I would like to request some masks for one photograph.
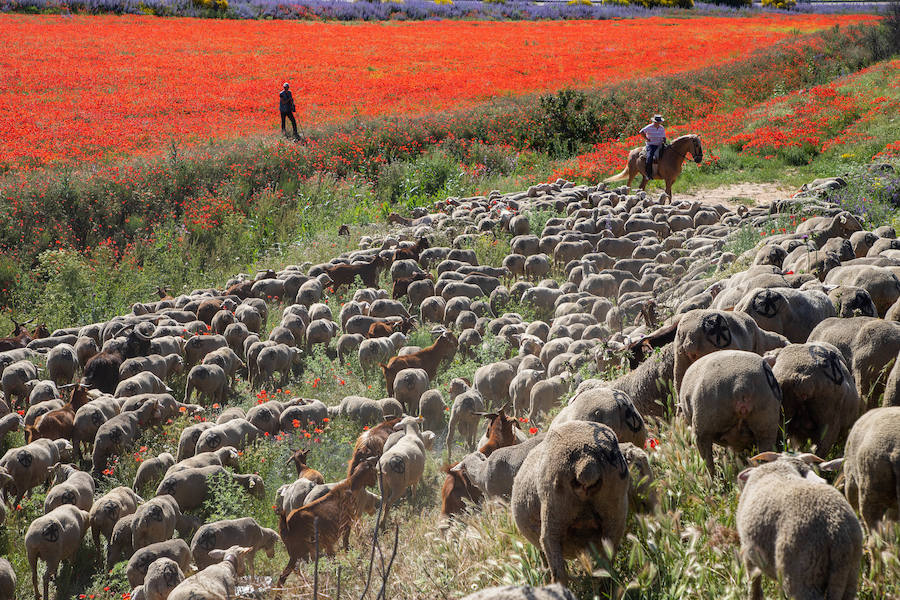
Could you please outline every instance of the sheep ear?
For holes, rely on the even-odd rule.
[[[766,463],[775,461],[780,456],[777,452],[768,451],[756,455],[750,458],[750,463]]]
[[[753,468],[752,467],[743,470],[739,473],[737,477],[739,482],[742,484],[746,483]]]
[[[842,457],[829,461],[820,463],[819,466],[820,470],[826,471],[833,472],[841,471],[845,459]]]

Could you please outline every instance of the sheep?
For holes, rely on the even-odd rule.
[[[900,519],[900,407],[884,407],[870,410],[857,420],[850,431],[844,450],[844,457],[821,466],[831,471],[842,466],[845,480],[844,490],[847,498],[852,506],[859,511],[867,528],[874,530],[881,520],[887,518]]]
[[[845,362],[850,367],[860,398],[867,399],[868,408],[874,408],[877,400],[883,393],[886,379],[885,371],[890,363],[900,352],[900,324],[871,317],[829,318],[818,325],[810,334],[808,342],[827,342],[838,348]]]
[[[165,472],[163,476],[167,476],[173,473],[190,468],[211,466],[218,465],[230,467],[237,469],[240,455],[236,448],[229,446],[224,446],[213,452],[202,452],[182,460],[169,467]]]
[[[45,514],[64,504],[73,504],[82,510],[89,511],[93,503],[94,481],[90,474],[76,469],[70,465],[59,463],[54,466],[55,476],[54,485],[48,492],[45,498],[44,507]]]
[[[530,403],[531,392],[534,386],[545,378],[545,371],[542,367],[541,369],[527,369],[519,371],[510,382],[508,391],[510,399],[513,405],[513,415],[523,415]]]
[[[509,400],[509,386],[516,374],[516,370],[508,363],[502,361],[481,366],[474,372],[473,381],[475,389],[482,395],[487,407],[499,406]]]
[[[232,348],[228,347],[223,347],[212,351],[205,356],[200,363],[203,365],[218,365],[224,370],[232,385],[234,385],[237,371],[246,366]]]
[[[219,521],[203,525],[196,532],[192,538],[190,547],[193,558],[198,570],[202,570],[215,563],[209,554],[216,549],[224,550],[239,543],[247,548],[246,558],[248,562],[252,566],[256,551],[264,550],[269,558],[274,558],[275,547],[279,540],[278,532],[272,529],[262,527],[251,517],[236,519]]]
[[[402,405],[399,410],[391,409],[388,412],[383,402],[369,399],[361,396],[348,396],[343,398],[337,406],[329,407],[328,413],[331,417],[342,416],[348,417],[363,426],[372,425],[382,422],[386,416],[391,416],[402,413]]]
[[[131,600],[136,600],[141,593],[146,600],[166,600],[174,588],[185,579],[184,574],[177,562],[167,557],[161,557],[154,561],[148,568],[142,585],[135,588],[131,595]]]
[[[609,383],[610,387],[623,391],[631,398],[640,414],[656,417],[664,417],[674,409],[672,402],[674,396],[673,385],[675,353],[674,343],[665,344],[659,353],[655,353],[641,363],[633,370]]]
[[[167,495],[161,495],[150,499],[136,508],[131,525],[132,533],[132,549],[136,551],[151,544],[167,540],[171,538],[176,529],[183,534],[187,534],[197,526],[193,518],[182,514],[181,509],[174,497]]]
[[[619,449],[615,433],[603,424],[580,421],[570,421],[548,431],[541,445],[542,451],[529,453],[515,477],[511,497],[511,512],[518,529],[529,541],[540,549],[550,569],[552,581],[565,585],[568,579],[564,558],[573,556],[592,543],[610,548],[614,553],[624,533],[628,508],[629,469]]]
[[[456,465],[450,468],[450,472],[458,472],[465,473],[472,484],[487,497],[509,499],[511,495],[514,479],[526,457],[533,450],[544,440],[545,434],[541,433],[519,444],[495,450],[488,456],[479,451],[470,454],[465,457]]]
[[[345,357],[353,351],[358,349],[364,340],[368,338],[361,334],[343,334],[338,339],[336,345],[336,349],[339,361],[342,365],[346,363]]]
[[[190,402],[195,389],[200,394],[205,394],[210,403],[225,403],[228,387],[228,378],[226,372],[219,365],[211,364],[194,365],[188,373],[185,391],[185,402]]]
[[[755,458],[772,461],[743,471],[737,476],[743,485],[736,514],[736,523],[740,542],[742,559],[750,575],[750,599],[763,600],[762,574],[778,582],[781,589],[791,599],[821,598],[851,599],[856,597],[858,574],[862,557],[862,529],[851,507],[838,491],[825,483],[811,468],[807,461],[821,460],[813,456],[795,457],[768,452]]]
[[[93,473],[98,474],[106,468],[108,458],[116,453],[120,453],[136,439],[140,432],[140,428],[159,417],[159,408],[157,400],[151,400],[141,405],[137,410],[123,412],[108,420],[99,427],[95,436],[92,457]]]
[[[278,580],[279,587],[283,586],[298,560],[309,560],[314,557],[316,539],[323,555],[334,555],[336,542],[342,537],[345,549],[349,548],[349,539],[350,529],[359,516],[359,499],[367,486],[376,485],[376,457],[369,457],[358,464],[348,478],[334,487],[324,496],[311,503],[280,516],[279,533],[288,551],[289,559]]]
[[[200,335],[192,337],[185,342],[184,351],[184,359],[186,366],[192,366],[197,364],[209,353],[217,349],[229,346],[224,336],[216,334],[217,335]]]
[[[35,487],[44,483],[50,475],[53,466],[62,461],[66,461],[72,459],[72,444],[67,440],[52,440],[41,439],[24,446],[9,449],[0,460],[0,468],[5,469],[9,479],[4,486],[2,491],[5,499],[8,491],[12,490],[15,495],[14,505],[19,504],[26,493]]]
[[[89,513],[69,503],[56,508],[45,515],[35,518],[29,525],[24,538],[26,554],[31,570],[33,588],[36,600],[40,600],[41,596],[38,587],[37,564],[39,559],[46,561],[46,570],[43,576],[44,597],[49,599],[49,582],[51,578],[56,581],[60,562],[74,556],[78,549],[87,529],[89,521]]]
[[[441,361],[451,359],[455,355],[458,344],[456,337],[450,331],[444,331],[433,344],[416,353],[392,358],[385,364],[380,365],[386,382],[388,395],[393,396],[393,383],[397,373],[405,369],[419,368],[424,370],[430,380],[434,380]]]
[[[99,551],[101,534],[106,538],[107,544],[111,542],[113,530],[117,522],[122,518],[128,515],[132,515],[143,500],[130,488],[121,486],[113,489],[94,501],[89,512],[89,519],[94,547]]]
[[[423,417],[424,421],[423,425],[426,430],[438,431],[442,429],[444,423],[446,407],[442,396],[439,390],[433,389],[429,389],[424,392],[419,401],[419,409],[418,413]]]
[[[75,453],[76,459],[80,461],[82,456],[82,447],[93,444],[97,432],[101,425],[121,412],[118,401],[111,396],[102,396],[88,402],[76,411],[73,422],[71,438]]]
[[[900,406],[900,360],[895,359],[894,364],[887,378],[884,394],[883,406]],[[0,433],[3,429],[2,424],[2,419],[0,419]],[[900,353],[897,357],[900,358]]]
[[[125,360],[120,367],[119,374],[120,380],[126,379],[143,372],[150,372],[161,380],[166,380],[171,375],[183,372],[184,368],[184,362],[179,353],[170,353],[164,356],[159,354],[154,354],[144,357],[136,357]]]
[[[467,448],[472,449],[475,444],[475,438],[481,414],[485,409],[484,401],[477,390],[472,389],[459,394],[454,400],[451,408],[446,443],[448,458],[452,453],[454,434],[457,430],[464,440]]]
[[[775,360],[772,370],[782,392],[782,405],[787,435],[799,444],[812,439],[817,454],[827,454],[836,442],[843,439],[864,408],[852,377],[837,348],[829,344],[816,342],[807,344],[792,344],[773,352]]]
[[[750,315],[762,329],[782,334],[792,343],[802,343],[806,341],[810,333],[819,322],[836,315],[833,303],[825,293],[817,290],[795,290],[791,288],[753,288],[735,305],[735,310]]]
[[[47,356],[46,368],[49,378],[59,385],[70,383],[75,376],[75,372],[79,365],[78,358],[74,347],[68,344],[61,344],[52,348]]]
[[[195,453],[214,452],[223,447],[228,446],[241,449],[248,443],[253,441],[262,435],[261,431],[244,418],[236,418],[210,428],[200,433],[195,449]]]
[[[394,397],[402,404],[406,413],[416,415],[420,414],[419,408],[420,398],[428,388],[429,382],[429,378],[427,373],[424,369],[416,368],[400,370],[395,376],[392,388]]]
[[[406,417],[393,428],[398,431],[404,431],[405,435],[392,447],[383,453],[378,461],[378,468],[382,475],[383,496],[382,505],[382,517],[381,526],[386,527],[388,514],[391,507],[400,497],[407,488],[415,486],[424,472],[425,460],[425,446],[419,429],[422,419],[417,417]]]
[[[168,558],[176,562],[183,573],[188,570],[192,559],[189,547],[185,541],[179,538],[175,538],[151,544],[136,550],[129,560],[126,567],[126,574],[129,584],[133,587],[142,584],[151,564],[160,558]]]
[[[132,487],[135,490],[140,490],[151,486],[155,487],[168,469],[175,464],[175,457],[166,451],[157,456],[141,461],[135,476]]]
[[[29,383],[38,379],[38,370],[35,364],[26,360],[21,360],[11,364],[3,369],[0,379],[0,386],[5,397],[12,407],[18,406],[18,400],[28,401],[33,385]]]
[[[367,373],[375,367],[380,364],[388,361],[397,354],[398,349],[391,338],[372,338],[363,340],[359,345],[358,354],[358,359],[363,372]]]
[[[106,563],[107,569],[112,569],[113,565],[122,560],[127,560],[132,556],[134,551],[132,547],[132,524],[134,517],[133,513],[119,518],[112,530],[112,533],[107,542],[107,558]]]
[[[151,341],[151,353],[154,355],[168,356],[172,354],[180,355],[183,351],[186,341],[183,337],[171,335],[173,336],[168,336],[154,337]],[[77,344],[75,350],[79,352],[79,360],[83,366],[85,364],[82,358],[82,352],[86,354],[96,349],[90,348],[80,351]]]
[[[487,588],[466,596],[461,600],[576,600],[575,596],[563,586],[558,584],[536,588],[529,586],[508,586]]]
[[[296,426],[301,427],[305,427],[312,423],[320,423],[329,416],[328,408],[320,400],[314,399],[293,399],[298,403],[284,409],[281,414],[279,419],[280,423],[280,428],[285,431],[292,431]]]
[[[17,581],[15,572],[10,562],[5,558],[0,558],[0,600],[15,600],[15,592]]]
[[[900,278],[889,268],[871,265],[847,265],[837,267],[829,272],[825,277],[824,284],[854,286],[866,290],[874,303],[879,316],[884,317],[889,308],[900,298]]]
[[[295,509],[303,506],[308,495],[314,488],[318,487],[316,483],[304,478],[298,478],[297,480],[289,484],[282,485],[276,492],[276,498],[274,508],[275,514],[288,514]]]
[[[0,418],[0,440],[8,434],[8,433],[13,432],[25,427],[24,419],[17,413],[10,413]]]
[[[551,429],[564,423],[576,420],[598,422],[609,426],[616,434],[619,442],[630,442],[639,447],[644,447],[647,435],[647,429],[644,421],[625,392],[604,387],[594,387],[577,393],[551,422]]]
[[[196,444],[202,432],[216,425],[211,422],[201,422],[184,428],[181,432],[178,444],[178,449],[176,454],[176,458],[179,462],[196,454]]]
[[[244,557],[249,551],[248,547],[234,546],[226,550],[214,549],[210,554],[215,563],[180,582],[168,595],[168,600],[218,600],[234,598],[237,577],[244,575]]]
[[[33,380],[26,383],[31,388],[28,398],[28,404],[33,405],[61,398],[60,390],[53,381],[47,380]]]
[[[787,345],[788,340],[779,334],[767,332],[761,329],[753,319],[746,313],[696,309],[684,314],[678,323],[675,340],[675,350],[674,373],[675,389],[680,392],[683,377],[689,366],[701,357],[715,351],[724,349],[749,351],[759,354]]]
[[[167,475],[158,486],[156,492],[157,496],[169,494],[175,498],[182,511],[194,509],[202,505],[208,492],[211,478],[216,477],[230,478],[243,487],[252,495],[258,498],[262,498],[265,492],[262,478],[258,475],[232,474],[219,465],[214,465],[205,467],[195,467],[186,469]]]
[[[781,388],[767,361],[755,353],[737,350],[724,350],[701,357],[687,369],[679,396],[679,408],[692,430],[692,436],[711,476],[715,473],[712,448],[714,442],[741,451],[755,446],[764,451],[775,447],[781,422]]]
[[[118,398],[130,397],[142,394],[161,394],[173,391],[158,377],[149,371],[145,371],[119,382],[113,395]]]

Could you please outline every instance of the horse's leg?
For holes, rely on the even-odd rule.
[[[672,186],[674,182],[673,180],[667,179],[666,180],[666,195],[668,196],[669,202],[670,204],[672,201]]]
[[[645,190],[647,184],[649,180],[646,176],[647,175],[642,174],[642,181],[639,187],[640,190]]]

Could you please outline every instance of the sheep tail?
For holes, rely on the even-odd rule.
[[[628,175],[628,166],[626,166],[620,173],[604,180],[604,182],[612,182],[626,179]]]

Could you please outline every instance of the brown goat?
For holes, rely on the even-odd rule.
[[[430,380],[434,380],[440,363],[446,359],[451,359],[457,350],[458,344],[456,337],[452,332],[444,331],[432,345],[412,354],[392,357],[387,364],[380,364],[386,383],[388,396],[393,396],[393,381],[399,371],[410,368],[419,368],[425,370]]]
[[[222,300],[216,299],[210,299],[202,301],[197,309],[197,314],[198,320],[202,321],[208,325],[211,325],[212,318],[222,309]]]
[[[411,259],[417,262],[422,251],[430,247],[427,238],[421,236],[414,246],[401,248],[395,251],[394,256],[395,261],[407,259]]]
[[[366,287],[376,287],[379,271],[387,265],[387,260],[377,254],[373,260],[367,263],[327,265],[324,270],[333,281],[333,288],[336,292],[343,285],[351,286],[358,275]]]
[[[279,579],[279,587],[283,585],[299,560],[310,560],[315,558],[316,531],[321,555],[325,556],[334,555],[336,542],[343,537],[345,551],[349,546],[349,536],[353,523],[359,518],[360,508],[360,497],[368,486],[373,486],[377,484],[376,467],[378,458],[370,457],[356,467],[350,477],[337,484],[324,496],[285,515],[280,516],[279,532],[289,554],[289,560]]]
[[[387,439],[394,430],[394,428],[400,421],[400,417],[388,419],[371,429],[365,431],[359,435],[355,443],[351,459],[348,464],[348,478],[359,464],[371,457],[380,458],[383,452],[383,448]]]
[[[392,299],[398,299],[406,295],[408,292],[409,285],[415,281],[427,279],[433,280],[433,276],[429,273],[416,273],[409,277],[402,277],[395,280],[393,284],[392,293]]]
[[[411,220],[401,216],[397,213],[393,212],[388,215],[388,220],[390,223],[397,224],[405,226],[409,226],[413,223]]]
[[[304,478],[317,484],[325,484],[324,477],[316,470],[309,467],[306,462],[309,450],[298,449],[293,451],[292,455],[287,459],[287,464],[293,463],[297,472],[298,478]]]
[[[519,428],[519,423],[515,417],[505,415],[505,406],[497,413],[475,413],[490,419],[486,434],[489,440],[478,450],[487,457],[495,450],[517,444],[518,440],[515,433],[514,428]]]
[[[480,503],[483,498],[482,492],[470,481],[466,472],[452,470],[458,463],[441,466],[441,471],[447,474],[441,490],[442,503],[441,508],[441,515],[448,517],[462,512],[465,508],[464,500],[467,499],[473,503]]]
[[[51,333],[44,324],[37,326],[33,331],[29,332],[24,326],[33,321],[33,318],[21,323],[11,320],[15,326],[11,337],[0,338],[0,352],[27,347],[28,343],[34,340],[49,337]]]
[[[51,440],[64,439],[71,439],[74,426],[74,420],[75,414],[79,408],[90,401],[87,387],[79,384],[73,384],[73,390],[68,402],[58,409],[50,411],[38,417],[33,425],[25,425],[25,435],[26,443],[30,443],[38,439],[47,439]]]
[[[661,348],[674,340],[677,332],[678,319],[674,323],[666,325],[629,344],[625,349],[629,351],[628,358],[629,364],[631,369],[635,369],[657,348]]]
[[[371,339],[372,338],[388,337],[396,332],[408,333],[414,327],[415,323],[414,319],[409,318],[398,321],[380,321],[372,323],[369,328],[366,337]]]
[[[251,294],[252,287],[255,282],[252,280],[248,280],[232,285],[225,290],[225,295],[235,296],[243,300],[249,298]]]
[[[157,286],[156,290],[158,295],[161,300],[173,300],[173,297],[169,293],[165,286]]]

